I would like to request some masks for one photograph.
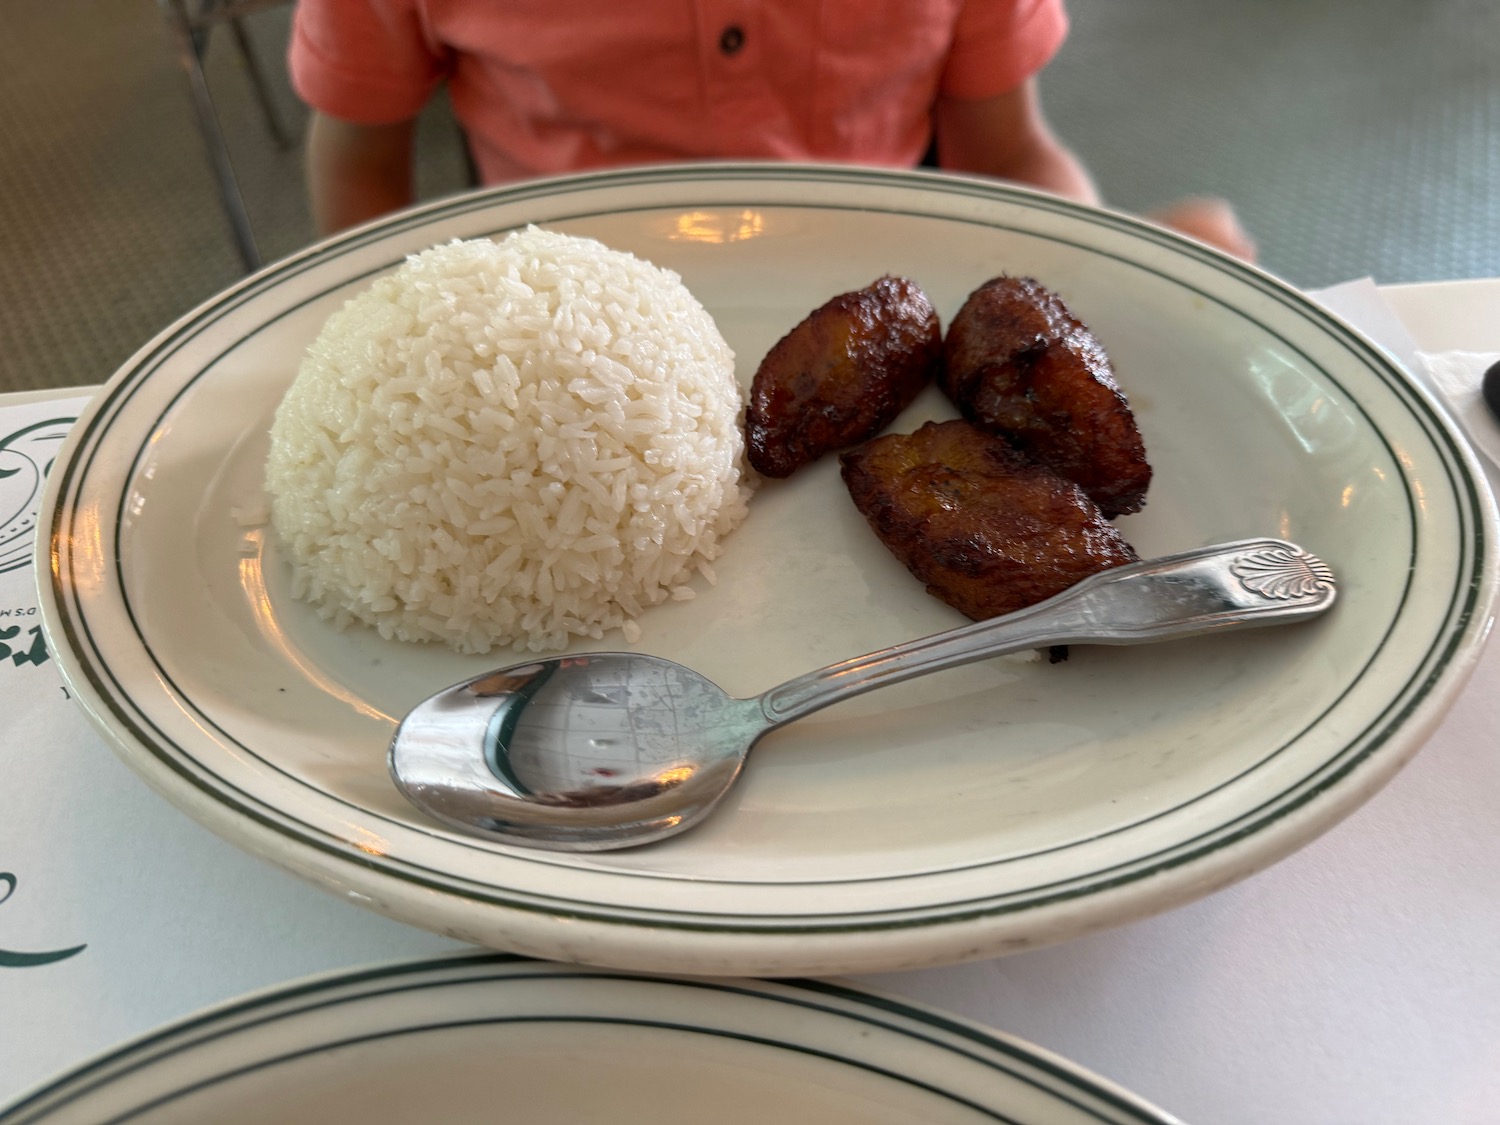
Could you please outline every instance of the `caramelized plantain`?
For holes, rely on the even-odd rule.
[[[1078,486],[1043,466],[1030,462],[1003,439],[958,419],[925,425],[911,435],[886,434],[840,456],[842,476],[855,503],[877,535],[933,595],[977,621],[1010,612],[1054,596],[1088,575],[1138,559],[1134,550]]]
[[[867,288],[836,296],[808,316],[768,351],[754,378],[745,415],[749,462],[759,473],[782,478],[826,454],[859,443],[884,429],[930,381],[941,359],[942,338],[938,317],[926,295],[910,280],[885,275]]]
[[[1152,476],[1141,435],[1102,346],[1056,295],[1031,278],[998,277],[975,289],[950,324],[944,344],[944,367],[939,383],[967,419],[991,432],[1003,435],[1024,453],[1078,484],[1109,517],[1140,510]]]

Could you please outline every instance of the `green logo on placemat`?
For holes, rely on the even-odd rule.
[[[44,952],[18,952],[0,948],[0,968],[17,968],[34,967],[64,960],[82,951],[87,945],[81,945],[67,949]],[[9,872],[0,872],[0,905],[8,900],[17,887],[17,878]]]
[[[28,663],[39,665],[45,662],[49,657],[41,627],[37,625],[30,626],[23,635],[21,625],[0,625],[0,663],[8,659],[17,667]],[[0,609],[0,618],[12,611]],[[34,608],[28,611],[34,615]]]
[[[42,485],[61,443],[75,419],[70,417],[50,419],[27,426],[0,439],[0,574],[31,566],[38,524]],[[0,663],[41,665],[49,658],[35,605],[16,607],[0,606]],[[24,968],[50,964],[70,958],[87,947],[83,945],[61,950],[26,952],[0,948],[0,968]],[[0,906],[10,899],[17,888],[17,876],[0,870]]]
[[[29,425],[0,439],[0,574],[30,565],[38,522],[38,507],[43,481],[52,464],[58,448],[76,419],[69,417],[51,419]]]
[[[33,423],[0,438],[0,575],[31,566],[39,521],[39,506],[43,483],[59,448],[76,418],[60,417]],[[8,607],[0,604],[0,666],[42,665],[49,656],[35,606]]]

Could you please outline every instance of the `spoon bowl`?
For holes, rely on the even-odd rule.
[[[597,851],[641,845],[670,836],[701,822],[734,784],[752,747],[766,733],[846,698],[912,678],[1007,652],[1058,645],[1146,643],[1241,628],[1293,623],[1324,613],[1336,599],[1336,580],[1325,563],[1293,543],[1255,538],[1105,570],[1034,606],[817,669],[748,699],[734,698],[694,670],[660,657],[634,653],[577,654],[534,660],[490,672],[444,689],[421,702],[400,722],[389,748],[389,768],[396,785],[415,805],[446,824],[489,839],[567,851]]]
[[[694,670],[663,658],[631,653],[600,653],[544,659],[501,669],[441,691],[418,704],[403,720],[390,747],[390,767],[398,784],[412,801],[446,823],[495,838],[565,849],[592,850],[647,842],[701,819],[734,782],[750,746],[767,728],[757,699],[735,700]]]

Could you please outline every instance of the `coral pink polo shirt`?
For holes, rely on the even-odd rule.
[[[1063,41],[1068,27],[1061,0],[646,0],[607,4],[576,0],[299,0],[289,53],[295,88],[306,102],[331,116],[368,125],[412,119],[443,80],[485,182],[629,163],[720,158],[827,160],[909,167],[921,159],[930,140],[930,110],[937,94],[978,99],[1012,90],[1043,67]]]

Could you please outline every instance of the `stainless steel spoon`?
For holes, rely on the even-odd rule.
[[[1030,608],[833,664],[746,699],[732,698],[697,672],[664,658],[632,653],[592,653],[535,660],[501,669],[438,692],[415,707],[398,726],[389,750],[389,771],[409,800],[446,824],[494,840],[568,851],[606,850],[644,844],[681,832],[704,819],[735,781],[751,747],[767,732],[829,705],[873,689],[995,655],[1052,645],[1145,643],[1237,628],[1291,623],[1320,614],[1335,602],[1336,580],[1326,564],[1294,544],[1256,538],[1105,570]]]

